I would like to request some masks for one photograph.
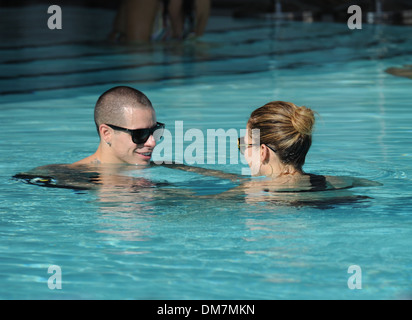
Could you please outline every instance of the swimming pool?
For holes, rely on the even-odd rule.
[[[117,47],[91,42],[91,36],[65,34],[60,42],[40,30],[37,38],[13,39],[1,45],[0,116],[2,125],[0,144],[0,299],[398,299],[411,297],[412,261],[410,248],[412,236],[411,219],[412,200],[410,80],[386,74],[385,68],[411,63],[410,27],[384,26],[365,26],[362,31],[352,31],[342,24],[232,20],[226,17],[213,17],[203,44],[143,48]],[[37,187],[10,179],[15,173],[51,163],[72,163],[94,152],[98,141],[93,122],[93,108],[97,98],[105,90],[117,84],[131,85],[146,93],[155,106],[157,117],[173,131],[176,121],[184,121],[185,128],[210,129],[243,129],[251,111],[271,100],[284,100],[311,107],[320,114],[305,170],[312,173],[361,177],[382,183],[382,187],[355,188],[344,192],[369,198],[354,202],[332,201],[295,206],[267,201],[255,201],[251,194],[241,201],[188,198],[178,195],[162,199],[153,196],[153,189],[138,192],[119,189],[114,192],[82,191]],[[200,193],[227,187],[220,181],[174,172],[162,172],[155,168],[145,174],[195,185]],[[48,268],[53,265],[61,266],[62,290],[50,290]],[[362,289],[350,289],[348,267],[358,265],[362,271]],[[240,174],[243,163],[209,165],[204,166]],[[67,8],[67,16],[87,15],[87,9]],[[111,17],[111,12],[99,11],[101,15]]]

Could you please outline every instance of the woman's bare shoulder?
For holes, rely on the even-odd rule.
[[[370,180],[364,178],[360,178],[348,176],[325,176],[327,182],[332,186],[337,189],[353,187],[369,187],[380,186],[384,185],[379,182]]]

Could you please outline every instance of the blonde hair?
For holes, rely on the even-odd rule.
[[[292,103],[280,101],[273,101],[253,111],[248,122],[248,128],[252,130],[255,129],[260,129],[260,143],[271,146],[275,149],[278,156],[283,163],[292,165],[297,169],[301,170],[305,162],[306,156],[312,144],[312,131],[314,126],[315,120],[314,112],[310,109],[303,106],[299,107]]]

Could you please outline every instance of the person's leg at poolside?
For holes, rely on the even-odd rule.
[[[125,21],[126,14],[125,16],[126,8],[126,0],[122,0],[120,5],[119,7],[113,23],[113,27],[111,32],[108,37],[109,40],[114,42],[119,40],[122,36],[123,35],[124,36],[126,29],[126,19]]]
[[[197,37],[203,36],[204,33],[207,25],[210,13],[211,4],[211,0],[196,0],[196,23],[195,32]]]
[[[158,0],[126,0],[126,10],[125,14],[126,18],[126,41],[129,42],[143,41],[144,42],[150,41],[153,30],[154,22],[158,8]]]
[[[183,4],[183,0],[170,0],[169,6],[168,10],[169,10],[170,21],[172,29],[172,37],[176,39],[181,39],[183,35],[184,23],[183,11],[182,8]]]

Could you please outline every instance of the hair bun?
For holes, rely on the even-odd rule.
[[[315,119],[314,112],[310,109],[303,106],[301,107],[296,108],[291,118],[291,121],[293,126],[297,132],[303,135],[308,135],[308,136],[312,135],[313,125],[314,127]]]

